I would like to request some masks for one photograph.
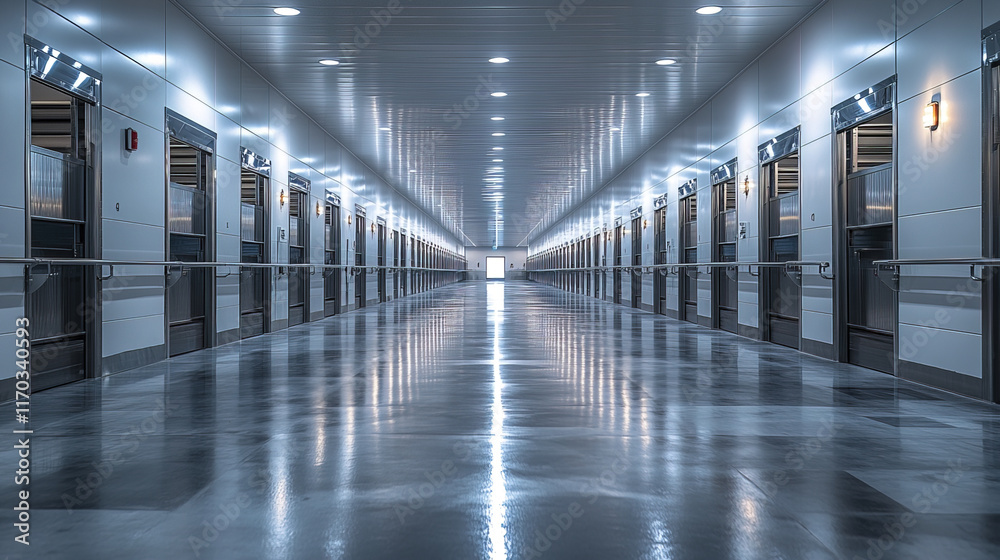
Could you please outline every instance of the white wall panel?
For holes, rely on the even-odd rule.
[[[0,60],[8,63],[23,70],[25,59],[25,52],[23,44],[18,41],[10,41],[11,37],[22,37],[26,32],[25,1],[15,1],[5,2],[3,9],[3,17],[0,17],[0,37],[8,39],[0,43]],[[33,30],[30,34],[36,34]]]
[[[164,134],[159,131],[109,111],[104,113],[104,121],[107,125],[105,135],[115,137],[115,141],[107,141],[102,152],[103,179],[102,186],[102,216],[107,219],[164,227],[166,198],[165,189],[166,180],[164,170]],[[124,150],[124,128],[134,128],[140,135],[140,149],[130,153]]]
[[[1000,2],[998,2],[987,0],[982,0],[983,18],[983,28],[989,27],[997,23],[1000,23]]]
[[[166,58],[165,63],[167,80],[196,98],[202,103],[213,108],[216,102],[215,64],[216,58],[216,43],[202,29],[177,7],[168,1],[166,7]]]
[[[712,145],[722,145],[757,125],[759,121],[758,90],[758,65],[754,63],[724,89],[711,101],[713,122],[712,139]]]
[[[837,104],[874,85],[892,76],[896,72],[895,59],[896,50],[894,44],[885,48],[837,77],[833,81],[833,103]]]
[[[978,335],[947,330],[901,324],[899,331],[899,356],[901,360],[928,365],[947,371],[954,371],[974,377],[981,378],[982,374],[981,360],[982,354],[982,337]],[[901,376],[906,377],[905,370]]]
[[[25,186],[24,164],[26,139],[23,133],[7,132],[0,135],[0,165],[4,170],[5,185],[0,190],[0,206],[25,207]],[[25,70],[0,62],[0,106],[4,106],[4,114],[9,123],[25,123]]]
[[[899,104],[899,149],[899,196],[898,204],[900,216],[981,205],[982,199],[982,133],[978,128],[981,124],[981,74],[974,72]],[[941,124],[936,132],[925,128],[922,121],[925,105],[933,100],[941,101]]]
[[[831,52],[834,56],[834,73],[839,74],[858,64],[894,41],[895,37],[895,25],[892,18],[894,0],[836,0],[832,2],[832,34],[836,42]]]
[[[911,216],[900,217],[898,221],[899,258],[921,258],[976,257],[981,256],[981,209],[977,207],[971,208]]]
[[[134,350],[148,348],[165,344],[164,335],[164,315],[158,315],[115,321],[105,321],[102,330],[102,338],[103,356],[107,357]]]
[[[26,220],[24,209],[0,206],[0,224],[5,224],[1,232],[0,230],[0,256],[15,258],[24,258],[26,254],[25,244]],[[1,324],[0,328],[4,328]]]
[[[112,5],[106,1],[102,13],[102,31],[99,36],[106,43],[157,75],[163,77],[165,70],[166,9],[169,3],[162,0],[130,0],[126,2],[117,2]]]
[[[812,340],[828,344],[833,344],[833,317],[829,314],[803,310],[801,320],[802,338]]]
[[[952,7],[962,0],[918,0],[909,2],[898,2],[895,11],[896,35],[900,39]],[[969,3],[974,3],[978,13],[981,9],[981,0],[965,0]]]
[[[29,0],[27,4],[26,18],[32,25],[26,29],[26,34],[60,51],[70,57],[90,67],[98,72],[102,72],[102,53],[103,45],[95,38],[77,26],[41,5]],[[5,5],[3,14],[7,14]]]
[[[831,226],[832,222],[832,167],[833,163],[832,138],[828,136],[824,138],[803,146],[800,151],[800,182],[801,228],[806,229]]]
[[[829,82],[834,76],[834,53],[841,47],[833,32],[833,2],[827,2],[802,24],[800,31],[800,45],[801,50],[800,63],[801,89],[800,94],[804,96]]]
[[[104,47],[102,51],[103,63],[102,101],[106,115],[109,110],[131,118],[162,132],[164,124],[164,108],[166,93],[164,81],[159,77],[110,47]],[[103,132],[108,136],[107,124]]]
[[[800,66],[801,68],[800,30],[796,29],[766,52],[759,61],[759,117],[765,119],[777,113],[799,99],[801,87]]]
[[[119,221],[105,218],[102,223],[103,253],[103,258],[110,260],[145,261],[164,261],[165,241],[164,227]]]
[[[982,55],[980,35],[982,28],[979,4],[973,0],[965,0],[901,39],[897,44],[898,99],[903,100],[971,71],[979,69],[982,63]]]

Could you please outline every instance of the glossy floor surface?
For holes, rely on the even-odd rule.
[[[823,361],[789,350],[528,283],[465,283],[99,380],[53,389],[34,396],[31,548],[13,543],[14,408],[0,405],[4,443],[0,455],[4,534],[0,557],[54,559],[479,559],[758,559],[997,559],[1000,550],[1000,409],[857,368]]]

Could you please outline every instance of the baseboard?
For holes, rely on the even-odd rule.
[[[159,345],[151,347],[133,350],[102,358],[102,375],[105,376],[126,371],[161,361],[165,360],[167,357],[166,345]]]
[[[325,314],[325,310],[318,310],[320,311],[311,312],[309,316],[309,322],[313,322],[318,321],[324,318]]]
[[[826,359],[836,361],[837,357],[834,345],[804,338],[801,341],[801,348],[802,352]]]
[[[759,329],[756,327],[749,326],[747,325],[739,324],[737,334],[744,337],[749,338],[756,340],[760,340]]]
[[[236,328],[230,330],[219,332],[217,336],[217,345],[223,345],[232,343],[240,340],[240,328]]]
[[[665,316],[672,319],[677,320],[679,319],[679,312],[676,310],[671,309],[667,309],[663,312]]]
[[[983,379],[970,376],[957,372],[917,363],[900,360],[899,365],[899,377],[911,381],[977,399],[984,399],[984,384]]]
[[[704,327],[708,328],[712,328],[712,318],[708,317],[700,316],[700,314],[697,318],[697,324]]]
[[[644,311],[651,312],[651,314],[654,310],[652,304],[648,304],[642,303],[640,308]]]
[[[288,327],[288,319],[281,319],[279,320],[275,320],[271,322],[270,329],[268,332],[275,332],[289,328]]]

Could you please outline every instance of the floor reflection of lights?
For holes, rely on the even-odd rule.
[[[488,318],[493,330],[493,397],[491,409],[492,420],[490,441],[491,453],[491,462],[489,486],[489,559],[498,560],[507,558],[505,516],[506,518],[506,495],[505,476],[503,464],[503,429],[504,415],[502,397],[503,382],[501,372],[501,341],[504,305],[504,284],[500,282],[489,282],[487,286],[487,300]]]

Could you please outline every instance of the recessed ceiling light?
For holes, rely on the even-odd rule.
[[[618,127],[613,127],[609,130],[612,132],[619,132],[621,129]]]
[[[581,168],[581,170],[579,170],[583,173],[586,173],[588,170],[585,168]]]
[[[504,97],[508,95],[508,94],[504,92],[498,91],[499,92],[495,92],[491,93],[491,96],[496,97]]]
[[[411,169],[410,168],[409,173],[415,173],[418,172],[414,169]]]
[[[491,117],[491,120],[496,121],[501,121],[505,120],[505,117],[495,116],[496,117]]]
[[[382,131],[391,131],[391,128],[387,127],[379,127],[379,130]]]
[[[494,159],[493,162],[496,163],[502,163],[503,161],[503,159]]]
[[[497,151],[501,151],[505,148],[501,147],[494,147],[493,150]]]
[[[656,64],[659,65],[663,66],[672,65],[678,62],[674,59],[665,58],[667,59],[661,59],[656,61]]]
[[[503,64],[509,62],[509,58],[499,57],[495,57],[490,59],[489,60],[490,63],[499,64]]]
[[[640,97],[642,98],[650,96],[650,94],[646,92],[641,92],[635,94],[636,97]]]
[[[327,66],[335,66],[340,64],[341,63],[337,60],[333,59],[323,59],[319,61],[319,64]]]
[[[501,137],[505,136],[505,133],[501,132],[492,133],[492,136],[497,137]]]
[[[695,12],[701,15],[712,15],[717,14],[722,11],[722,8],[717,6],[703,6],[705,7],[698,8]]]
[[[300,11],[297,9],[289,7],[278,7],[273,10],[277,15],[286,16],[295,16],[300,14]]]

